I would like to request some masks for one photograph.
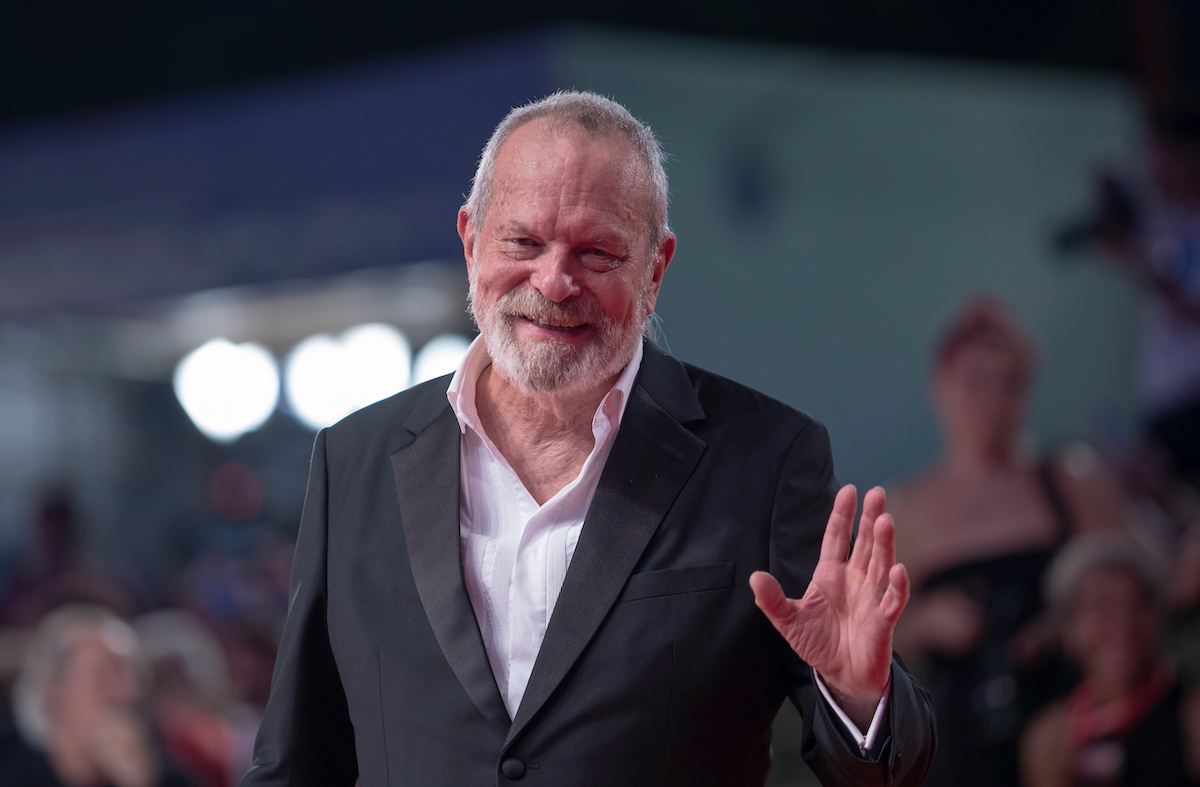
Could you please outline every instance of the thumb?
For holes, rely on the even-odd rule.
[[[756,606],[763,611],[770,620],[777,625],[787,618],[791,612],[791,607],[779,582],[770,573],[763,571],[755,571],[750,577],[749,582],[755,597]]]

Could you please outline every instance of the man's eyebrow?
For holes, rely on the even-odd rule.
[[[504,234],[531,234],[527,226],[522,223],[510,220],[502,223],[497,228],[497,232]]]
[[[634,240],[619,233],[614,233],[595,236],[588,241],[588,243],[608,245],[614,245],[623,247],[630,246]]]

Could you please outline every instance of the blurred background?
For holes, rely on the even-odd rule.
[[[669,156],[671,221],[680,243],[659,302],[664,344],[678,358],[740,380],[820,418],[830,428],[839,478],[898,490],[901,557],[921,568],[913,608],[934,610],[898,645],[931,685],[994,632],[989,585],[955,615],[919,600],[948,567],[1038,548],[1044,560],[1021,569],[1025,612],[998,636],[1006,659],[1017,631],[1036,621],[1044,649],[1070,663],[1069,648],[1054,644],[1040,583],[1059,547],[1091,530],[1119,531],[1158,562],[1152,573],[1168,590],[1146,615],[1163,619],[1162,657],[1185,682],[1200,646],[1200,5],[1191,0],[581,3],[12,2],[0,6],[0,786],[48,747],[19,708],[33,684],[30,654],[79,646],[62,631],[106,631],[96,647],[137,673],[138,693],[108,701],[167,777],[226,786],[246,767],[285,612],[289,566],[314,431],[368,403],[453,369],[473,334],[455,221],[480,149],[507,109],[558,89],[588,89],[616,98],[660,135]],[[1037,705],[1005,682],[1011,671],[963,678],[1013,784],[1020,736]],[[776,731],[774,784],[808,784],[799,760],[799,719],[785,708]],[[974,529],[971,501],[1028,499],[985,533]],[[1060,695],[1086,681],[1087,666],[1064,667]],[[961,348],[1001,349],[1001,362]],[[981,471],[970,458],[1004,454]]]

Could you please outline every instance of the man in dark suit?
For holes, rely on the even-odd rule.
[[[858,498],[852,486],[837,490],[825,429],[805,415],[733,382],[680,363],[641,339],[676,243],[667,225],[666,182],[656,139],[620,105],[590,94],[570,92],[512,111],[488,143],[459,222],[471,287],[471,309],[482,333],[452,379],[438,379],[358,412],[317,436],[293,573],[291,606],[252,768],[243,785],[439,785],[763,785],[770,763],[770,723],[786,695],[805,717],[803,754],[825,785],[919,785],[934,753],[934,732],[929,699],[891,655],[891,632],[908,596],[907,576],[894,559],[893,525],[880,488],[867,493],[852,551],[851,531]]]

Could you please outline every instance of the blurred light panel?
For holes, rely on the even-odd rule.
[[[302,422],[314,430],[329,426],[356,410],[404,390],[409,384],[412,359],[410,346],[405,336],[394,327],[379,322],[351,328],[338,339],[321,333],[303,340],[289,353],[285,374],[285,390],[291,409]]]
[[[442,334],[430,340],[417,354],[413,369],[413,384],[418,384],[455,371],[465,355],[471,341],[457,334]]]
[[[236,345],[226,339],[213,339],[185,356],[176,367],[174,378],[175,393],[188,416],[202,433],[215,441],[227,443],[260,426],[269,418],[277,405],[279,394],[279,375],[275,359],[264,347],[251,343]]]

